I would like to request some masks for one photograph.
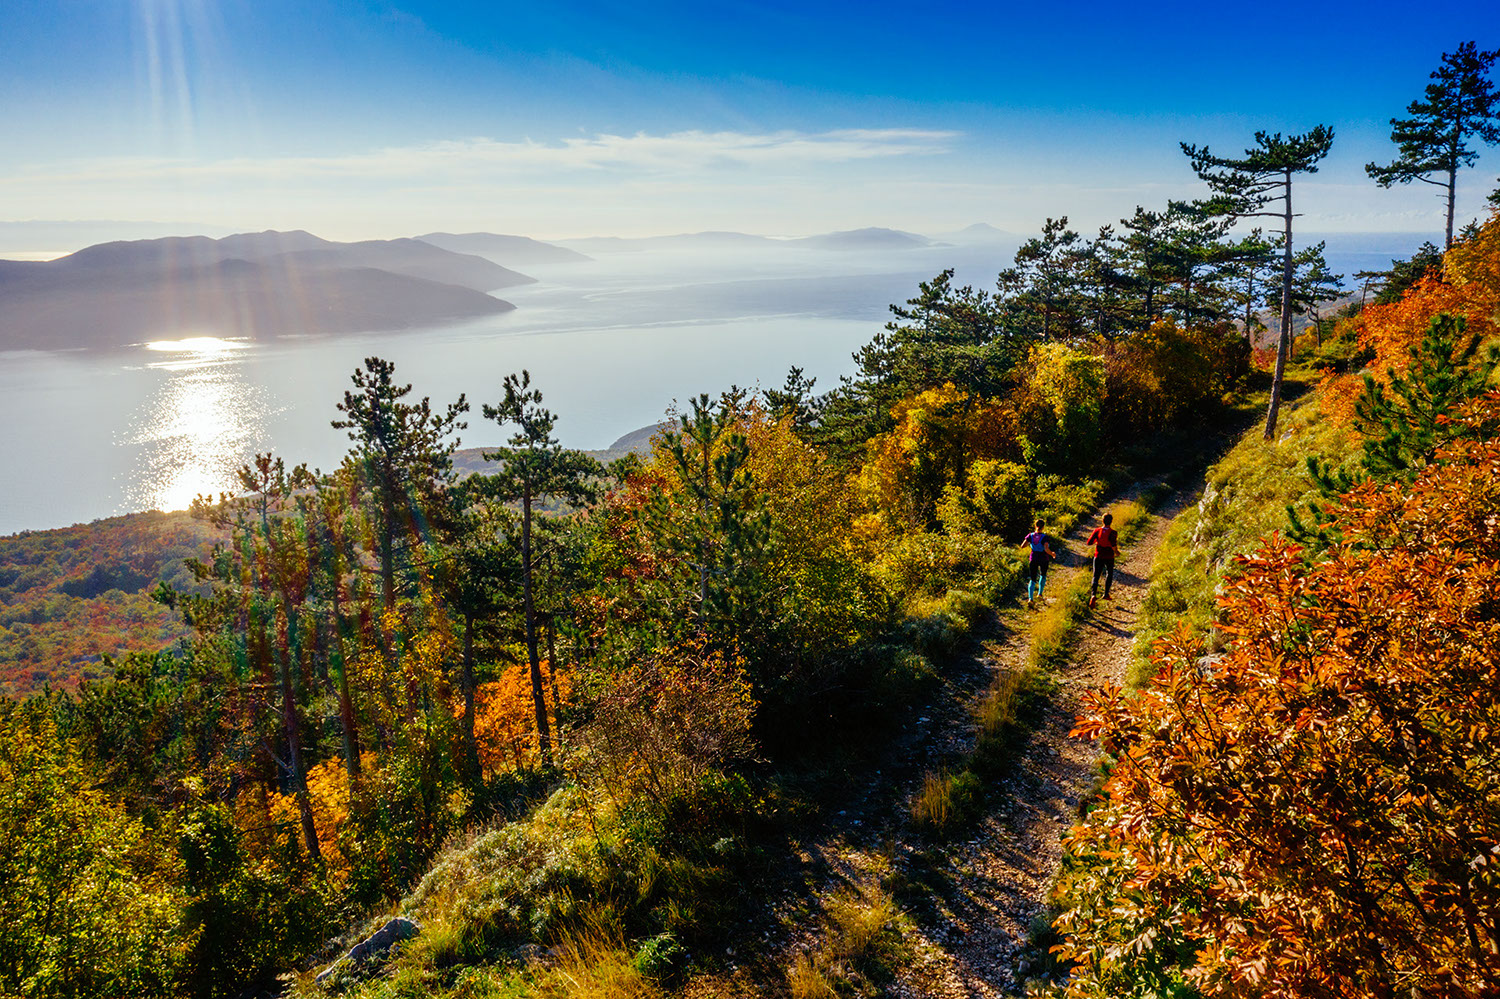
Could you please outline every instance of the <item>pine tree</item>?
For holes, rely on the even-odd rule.
[[[1015,254],[1014,266],[1001,274],[999,280],[1000,288],[1012,290],[1008,302],[1014,324],[1036,340],[1062,340],[1078,336],[1082,330],[1082,315],[1078,298],[1079,273],[1083,266],[1087,246],[1078,233],[1068,228],[1068,217],[1046,219],[1042,234],[1026,241]]]
[[[1237,311],[1243,309],[1240,321],[1247,338],[1254,342],[1254,333],[1266,327],[1258,318],[1258,312],[1266,303],[1269,292],[1274,286],[1274,277],[1279,268],[1277,259],[1279,248],[1278,239],[1266,239],[1261,229],[1257,226],[1243,239],[1232,244],[1232,254],[1222,270],[1227,283],[1229,299]]]
[[[370,496],[385,610],[395,608],[398,570],[412,566],[412,549],[440,523],[444,512],[444,492],[451,478],[451,456],[459,441],[448,437],[467,426],[459,417],[470,408],[462,395],[441,414],[434,412],[427,397],[414,404],[403,401],[413,388],[410,384],[399,387],[393,381],[394,363],[370,356],[352,376],[356,391],[346,393],[338,408],[347,418],[331,422],[334,429],[344,429],[356,446],[349,456]]]
[[[1431,74],[1423,96],[1406,106],[1411,118],[1391,118],[1391,138],[1401,153],[1391,165],[1366,164],[1366,173],[1382,187],[1416,180],[1445,189],[1446,204],[1445,248],[1453,245],[1457,173],[1460,167],[1472,165],[1479,154],[1466,144],[1472,136],[1490,144],[1500,142],[1500,95],[1487,75],[1500,51],[1479,51],[1473,41],[1462,43],[1456,52],[1443,54],[1441,66]],[[1433,174],[1444,176],[1443,181],[1429,178]]]
[[[1265,432],[1267,441],[1274,437],[1290,340],[1293,305],[1294,258],[1293,253],[1293,175],[1317,172],[1317,163],[1329,153],[1334,136],[1332,128],[1321,124],[1305,134],[1284,137],[1279,133],[1255,132],[1255,148],[1246,149],[1242,158],[1214,157],[1208,148],[1182,143],[1181,150],[1188,156],[1197,175],[1215,192],[1214,209],[1232,218],[1273,217],[1283,219],[1283,268],[1279,341]],[[1268,204],[1280,201],[1281,211],[1263,211]]]
[[[1321,345],[1322,341],[1321,306],[1335,300],[1343,293],[1342,276],[1331,272],[1324,256],[1325,242],[1320,242],[1301,251],[1295,256],[1292,296],[1294,311],[1308,316]]]
[[[1483,351],[1477,337],[1464,337],[1465,319],[1445,313],[1433,318],[1421,342],[1410,347],[1410,362],[1405,373],[1387,372],[1388,387],[1383,387],[1366,373],[1364,389],[1355,406],[1356,426],[1364,436],[1362,466],[1371,477],[1381,480],[1411,479],[1457,425],[1447,420],[1463,403],[1484,393],[1500,357],[1494,345]]]
[[[816,424],[827,401],[813,394],[816,378],[806,378],[802,367],[791,366],[782,389],[765,389],[761,393],[769,412],[778,419],[791,419],[793,430],[804,440]]]
[[[533,516],[535,503],[551,497],[573,506],[590,501],[595,495],[594,481],[604,473],[598,462],[579,451],[564,449],[552,434],[557,417],[542,406],[542,392],[531,388],[528,370],[505,376],[503,399],[498,405],[484,404],[483,414],[503,427],[514,424],[517,428],[505,448],[483,454],[486,460],[500,462],[499,471],[488,477],[487,495],[502,501],[521,502],[521,570],[525,632],[540,753],[545,764],[551,761],[551,744],[539,650],[535,585],[538,557],[533,544]]]
[[[1389,369],[1385,387],[1366,373],[1363,392],[1356,401],[1354,427],[1364,437],[1358,473],[1352,473],[1307,456],[1307,468],[1323,502],[1311,502],[1306,521],[1292,506],[1287,508],[1290,524],[1289,537],[1321,550],[1338,540],[1329,533],[1329,503],[1362,480],[1411,482],[1440,446],[1466,426],[1451,419],[1466,403],[1488,392],[1491,375],[1500,364],[1500,347],[1483,348],[1477,336],[1465,336],[1465,319],[1445,313],[1433,317],[1421,342],[1409,348],[1409,365],[1404,373]]]
[[[721,398],[716,406],[705,393],[691,401],[691,413],[680,416],[680,429],[664,434],[666,468],[690,506],[692,514],[660,532],[697,568],[697,590],[692,599],[700,637],[730,655],[742,654],[745,636],[755,630],[746,625],[753,615],[768,622],[774,613],[771,597],[762,591],[762,566],[770,544],[770,521],[749,469],[750,445],[736,425],[742,414],[731,398]],[[653,511],[665,527],[671,516],[665,509]]]

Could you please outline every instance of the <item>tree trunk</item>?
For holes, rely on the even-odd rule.
[[[1280,326],[1277,355],[1272,384],[1264,439],[1270,440],[1274,439],[1279,408],[1285,366],[1290,347],[1290,338],[1292,313],[1293,256],[1292,239],[1292,192],[1291,169],[1287,167],[1284,178],[1284,232],[1285,238]]]
[[[463,729],[467,774],[470,781],[477,784],[481,775],[475,732],[475,680],[473,642],[473,613],[465,611],[464,617],[463,680],[464,708]]]
[[[341,602],[341,566],[336,559],[333,586],[333,627],[336,656],[338,660],[338,693],[343,753],[345,758],[347,772],[351,780],[360,776],[361,769],[357,731],[348,676],[348,663],[345,652],[342,625]]]
[[[1458,156],[1459,134],[1456,130],[1450,148],[1446,206],[1446,214],[1445,251],[1452,247],[1455,213],[1456,187],[1456,174],[1458,167]]]
[[[320,867],[323,861],[312,811],[300,745],[300,728],[297,716],[292,675],[292,662],[297,646],[294,638],[297,624],[295,615],[288,605],[284,610],[287,638],[280,655],[280,680],[284,734],[287,740],[293,790],[297,801],[305,843],[309,854]]]
[[[560,699],[557,678],[557,668],[558,662],[555,649],[555,632],[554,617],[551,611],[546,616],[546,630],[549,668],[548,673],[551,689],[553,704],[553,716],[556,720],[560,708]]]
[[[381,564],[383,603],[385,610],[390,611],[395,607],[394,556],[395,517],[394,504],[387,500],[383,504],[383,523],[381,527],[381,550],[380,554]]]
[[[708,574],[707,556],[708,545],[706,535],[709,528],[710,460],[712,437],[711,431],[700,443],[702,454],[702,480],[703,496],[701,502],[704,535],[699,538],[700,573],[699,596],[699,620],[701,633],[706,637],[708,629]]]
[[[523,522],[522,541],[523,587],[525,626],[530,668],[530,674],[541,759],[544,766],[551,765],[551,746],[543,680],[540,670],[533,587],[533,571],[531,538],[532,498],[529,483],[523,491]]]

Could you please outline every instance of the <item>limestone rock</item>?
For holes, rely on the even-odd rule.
[[[406,917],[397,917],[390,920],[373,934],[355,946],[342,958],[316,976],[315,982],[322,984],[337,973],[358,974],[363,966],[381,958],[395,945],[416,936],[420,931],[420,926],[414,921]]]

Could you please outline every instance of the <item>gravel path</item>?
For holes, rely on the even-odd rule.
[[[1077,624],[1069,661],[1055,672],[1058,689],[990,798],[1000,803],[966,841],[919,853],[908,843],[898,847],[907,874],[932,888],[933,905],[916,916],[915,960],[902,971],[890,994],[905,997],[992,997],[1020,995],[1031,972],[1025,947],[1033,922],[1041,920],[1061,856],[1060,838],[1073,822],[1081,801],[1092,791],[1098,757],[1093,744],[1069,737],[1080,692],[1091,685],[1122,682],[1132,657],[1135,622],[1146,591],[1149,570],[1171,520],[1195,497],[1187,490],[1167,497],[1124,551],[1116,569],[1111,601],[1102,601]],[[988,674],[1023,666],[1031,644],[1025,606],[1003,613],[994,634],[981,639],[972,654]],[[1075,529],[1066,539],[1070,554],[1052,568],[1048,599],[1058,599],[1078,574],[1091,571],[1082,541],[1098,522],[1096,518]]]

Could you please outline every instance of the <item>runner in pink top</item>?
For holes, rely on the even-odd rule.
[[[1043,532],[1044,522],[1038,519],[1035,524],[1035,531],[1027,536],[1023,542],[1023,548],[1029,549],[1029,560],[1027,570],[1027,607],[1034,607],[1034,601],[1040,599],[1046,582],[1048,566],[1055,556],[1050,547],[1050,538]]]

